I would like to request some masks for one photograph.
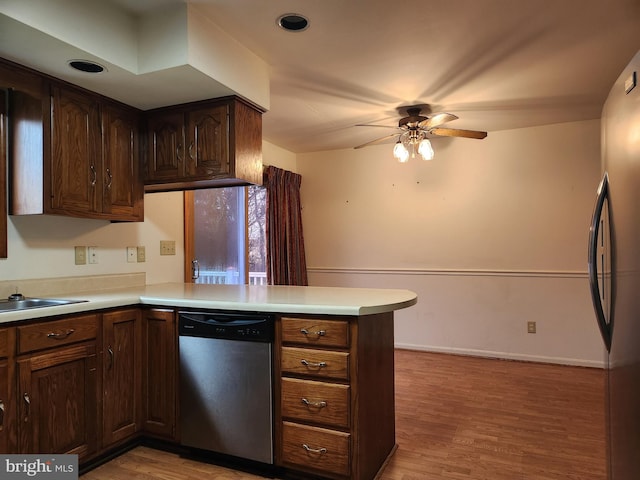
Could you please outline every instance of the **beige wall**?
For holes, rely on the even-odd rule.
[[[8,258],[0,261],[0,280],[15,280],[18,288],[22,279],[30,279],[117,274],[139,272],[145,272],[149,284],[183,280],[183,229],[182,192],[149,194],[145,195],[145,221],[141,223],[112,223],[105,221],[44,215],[30,216],[9,216],[8,227]],[[74,249],[76,245],[98,247],[98,264],[74,265]],[[146,263],[126,263],[126,246],[146,246]],[[176,240],[177,256],[159,256],[159,240]]]
[[[408,288],[419,293],[418,305],[396,314],[396,345],[413,348],[601,366],[604,356],[591,310],[586,273],[586,237],[599,174],[599,120],[489,133],[486,140],[434,139],[435,159],[429,163],[417,159],[401,165],[391,158],[391,145],[298,155],[297,168],[302,175],[303,217],[310,282],[319,285],[371,286]],[[526,321],[536,321],[538,334],[526,334]]]

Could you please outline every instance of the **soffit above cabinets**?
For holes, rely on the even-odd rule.
[[[110,2],[78,0],[65,1],[63,6],[56,0],[28,2],[10,1],[0,3],[0,56],[144,110],[154,108],[210,98],[238,95],[265,110],[269,108],[269,77],[266,63],[224,32],[199,11],[196,4],[158,2],[160,7],[140,16]],[[91,60],[105,67],[106,71],[97,75],[75,71],[67,65],[73,59]]]

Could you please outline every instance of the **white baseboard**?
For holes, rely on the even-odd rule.
[[[521,354],[515,353],[499,352],[469,349],[443,347],[396,343],[395,348],[401,349],[460,355],[490,358],[555,364],[596,368],[604,369],[606,366],[604,360],[601,362],[577,359],[558,357],[551,357]]]

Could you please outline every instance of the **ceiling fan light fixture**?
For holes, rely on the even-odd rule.
[[[409,159],[409,152],[402,142],[398,140],[394,147],[393,152],[394,157],[401,163],[406,163]]]
[[[424,160],[432,160],[434,157],[434,151],[432,147],[431,142],[427,138],[423,138],[425,139],[421,140],[418,149],[419,153]]]

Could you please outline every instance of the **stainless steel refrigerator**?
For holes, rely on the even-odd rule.
[[[589,235],[588,270],[596,319],[607,351],[607,452],[609,480],[636,480],[640,478],[640,87],[637,83],[640,70],[640,52],[638,52],[613,85],[603,109],[601,133],[602,145],[602,180],[599,186]]]

